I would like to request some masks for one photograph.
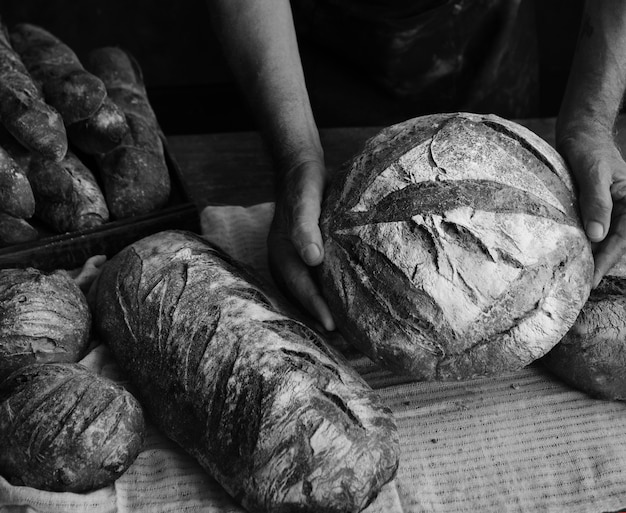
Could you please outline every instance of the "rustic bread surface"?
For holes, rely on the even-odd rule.
[[[0,247],[13,245],[31,241],[37,239],[40,233],[26,220],[22,218],[13,216],[0,211]]]
[[[64,159],[58,162],[37,158],[32,159],[28,171],[28,175],[36,201],[36,216],[55,230],[61,233],[70,232],[101,226],[109,220],[109,211],[103,194],[92,172],[70,149],[69,149]]]
[[[144,238],[125,249],[104,265],[97,287],[96,327],[140,392],[140,400],[155,423],[190,454],[250,512],[359,512],[375,497],[382,485],[394,477],[398,462],[398,443],[395,422],[375,392],[311,329],[284,314],[273,296],[267,294],[253,277],[200,237],[184,232],[166,231]]]
[[[325,244],[325,258],[321,270],[321,283],[327,300],[344,335],[371,358],[397,372],[426,380],[462,379],[514,371],[547,353],[573,324],[590,291],[593,263],[590,246],[580,225],[572,180],[561,158],[548,144],[521,126],[497,117],[459,113],[424,116],[387,128],[367,142],[363,150],[342,168],[331,183],[322,209],[321,226]]]
[[[76,362],[82,356],[87,347],[91,330],[91,315],[85,296],[78,286],[65,271],[46,273],[33,268],[0,270],[0,379],[19,367],[33,363],[62,362]]]
[[[568,384],[593,396],[611,400],[626,400],[626,262],[622,259],[601,281],[597,288],[592,290],[588,300],[579,315],[574,325],[563,338],[541,361],[552,372]]]
[[[124,388],[76,363],[31,364],[17,370],[0,383],[0,473],[12,483],[57,492],[86,492],[109,485],[123,473],[137,457],[143,445],[145,426],[142,409],[137,400]]]
[[[24,170],[12,157],[7,150],[0,146],[0,211],[11,215],[15,217],[26,219],[31,218],[35,211],[35,202],[32,188]]]
[[[99,109],[106,97],[106,88],[100,79],[85,70],[74,51],[55,36],[41,27],[27,23],[19,23],[10,30],[10,40],[13,47],[20,57],[26,68],[40,88],[47,103],[54,107],[61,115],[65,124],[68,125],[90,117]]]
[[[45,102],[40,91],[25,67],[19,56],[11,45],[6,28],[0,20],[0,119],[4,127],[21,143],[30,150],[44,157],[56,160],[62,159],[66,153],[68,144],[67,137],[63,121],[59,113]]]
[[[99,109],[90,117],[84,120],[79,121],[66,127],[67,134],[74,146],[87,154],[96,155],[108,152],[120,144],[129,131],[129,127],[124,114],[120,108],[107,96]]]
[[[104,183],[104,191],[112,217],[119,219],[150,213],[164,206],[168,201],[171,187],[169,172],[165,159],[161,133],[156,117],[148,99],[140,68],[134,59],[122,49],[114,47],[102,47],[91,52],[87,64],[88,68],[104,81],[109,96],[125,115],[129,130],[118,145],[106,153],[97,156],[98,164]]]

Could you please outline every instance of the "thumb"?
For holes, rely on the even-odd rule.
[[[324,178],[323,169],[315,165],[310,165],[302,169],[297,195],[292,208],[290,236],[293,244],[301,258],[307,265],[314,266],[322,262],[324,255],[324,247],[319,224],[324,186]]]
[[[596,175],[597,179],[593,179],[586,175],[584,179],[578,181],[580,210],[583,226],[586,234],[591,242],[600,242],[605,238],[608,232],[611,221],[611,214],[613,206],[610,184],[604,177],[610,176],[610,174],[600,172]]]
[[[324,247],[321,234],[319,227],[320,207],[320,200],[316,198],[309,198],[303,202],[294,214],[292,225],[292,241],[303,261],[308,265],[318,265],[323,259],[323,253]]]

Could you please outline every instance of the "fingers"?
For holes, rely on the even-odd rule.
[[[268,238],[268,249],[271,271],[279,287],[306,310],[327,330],[331,331],[335,329],[334,321],[327,305],[313,276],[312,267],[322,264],[324,256],[324,246],[319,224],[325,181],[325,169],[322,162],[308,160],[284,176],[273,221]]]
[[[626,252],[626,197],[621,194],[621,192],[614,191],[613,196],[615,202],[612,214],[611,227],[608,236],[599,244],[594,249],[594,255],[595,267],[593,281],[593,288],[597,287],[602,279],[623,256]]]
[[[332,331],[336,328],[330,311],[317,285],[313,279],[310,267],[303,262],[290,239],[272,232],[269,238],[269,254],[270,268],[277,283],[282,290],[299,304],[317,320],[326,330]]]
[[[579,202],[582,220],[586,235],[592,243],[600,242],[607,236],[611,223],[611,217],[613,202],[611,191],[612,177],[613,173],[610,164],[603,160],[590,167],[572,166],[579,189]]]
[[[323,242],[319,226],[319,222],[324,186],[324,169],[317,163],[308,163],[299,168],[296,176],[292,178],[292,184],[290,190],[286,192],[291,195],[291,210],[287,216],[290,227],[290,236],[293,244],[302,260],[309,266],[316,266],[322,262],[324,255]]]
[[[87,292],[96,278],[100,273],[102,265],[106,262],[106,255],[96,255],[89,258],[80,269],[78,269],[70,273],[75,281],[83,292]]]

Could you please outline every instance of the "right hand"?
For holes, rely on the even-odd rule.
[[[319,225],[321,206],[326,179],[326,170],[322,162],[316,161],[306,161],[293,168],[282,176],[277,196],[275,213],[268,237],[269,264],[273,277],[281,289],[307,311],[327,330],[331,331],[335,329],[334,320],[317,284],[314,279],[311,267],[320,265],[324,257],[324,247]]]

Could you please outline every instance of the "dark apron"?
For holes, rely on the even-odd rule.
[[[407,114],[461,110],[494,113],[507,117],[529,117],[537,112],[539,100],[539,64],[534,13],[531,2],[524,0],[361,0],[291,0],[298,35],[325,48],[355,67],[407,106]]]

